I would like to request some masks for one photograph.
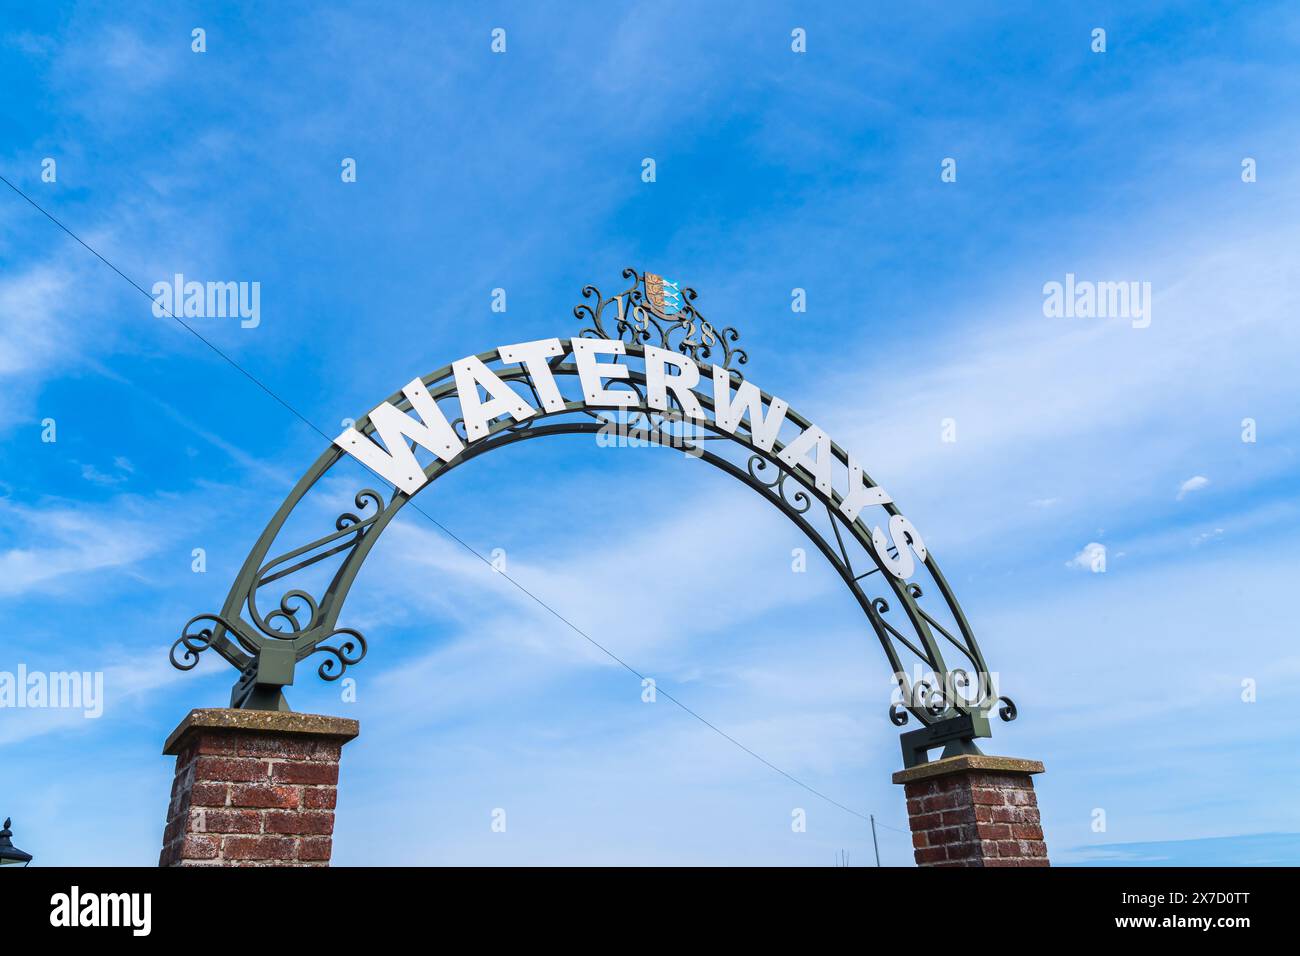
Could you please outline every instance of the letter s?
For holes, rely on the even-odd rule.
[[[892,541],[899,551],[896,557],[891,557],[888,552],[890,544],[882,529],[878,525],[872,532],[873,543],[878,559],[892,575],[901,580],[905,580],[915,573],[913,550],[923,563],[927,558],[927,549],[919,533],[909,520],[901,514],[894,514],[889,521],[889,530]]]

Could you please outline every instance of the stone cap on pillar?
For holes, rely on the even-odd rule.
[[[892,783],[903,784],[969,771],[1021,773],[1029,775],[1043,773],[1045,769],[1043,763],[1039,761],[1008,757],[977,754],[965,754],[922,764],[896,772],[892,776]]]
[[[163,751],[163,755],[178,755],[193,733],[215,730],[301,735],[319,739],[330,739],[345,743],[359,735],[359,721],[353,719],[303,713],[222,708],[203,708],[192,710],[167,738]]]

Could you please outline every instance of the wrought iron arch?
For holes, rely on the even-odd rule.
[[[523,422],[498,419],[483,437],[469,442],[462,419],[447,416],[467,446],[450,463],[434,457],[424,467],[426,489],[441,476],[496,448],[553,435],[589,434],[618,444],[639,443],[676,448],[717,468],[761,494],[803,532],[832,565],[860,605],[891,666],[899,695],[889,708],[890,721],[901,727],[914,715],[922,728],[902,735],[905,765],[926,761],[928,749],[945,745],[945,755],[976,752],[975,738],[990,736],[988,715],[995,707],[1003,720],[1015,720],[1016,705],[999,692],[969,624],[932,553],[920,564],[930,582],[901,581],[887,570],[873,543],[871,528],[861,515],[850,522],[839,509],[843,496],[838,490],[822,491],[805,467],[787,465],[777,457],[788,441],[778,437],[767,451],[758,446],[748,417],[731,434],[711,420],[691,419],[672,390],[667,409],[648,406],[646,372],[629,367],[627,379],[609,381],[608,388],[628,388],[636,397],[623,414],[593,407],[561,389],[563,407],[547,411],[525,367],[502,361],[495,348],[476,356],[511,388],[533,399],[538,412]],[[318,652],[326,655],[317,672],[324,680],[336,680],[367,654],[366,640],[358,630],[337,623],[356,576],[382,532],[413,496],[395,488],[389,497],[370,487],[355,493],[355,508],[338,515],[332,532],[268,558],[285,525],[314,487],[348,454],[333,444],[308,468],[262,532],[244,562],[219,613],[194,616],[171,648],[170,659],[178,669],[191,670],[209,647],[241,672],[231,694],[231,707],[288,710],[282,687],[292,684],[296,663]],[[594,286],[586,286],[574,316],[589,322],[578,337],[622,340],[628,358],[644,358],[647,343],[686,355],[707,372],[712,356],[737,385],[749,356],[733,344],[740,338],[734,327],[717,330],[694,309],[695,291],[682,288],[677,308],[667,313],[654,285],[658,277],[626,269],[632,287],[606,300]],[[332,559],[337,562],[325,588],[288,587],[268,612],[258,604],[261,590]],[[453,366],[449,364],[421,379],[434,401],[459,414]],[[546,363],[556,381],[576,392],[577,364],[562,353]],[[800,433],[813,424],[793,409],[786,409],[785,422]],[[413,407],[400,390],[386,400],[404,413]],[[960,667],[947,667],[944,649],[953,648],[964,660]],[[714,411],[713,397],[701,390],[694,395],[708,412]],[[376,434],[368,415],[354,426],[365,436]],[[832,442],[833,457],[848,469],[848,453]],[[908,675],[905,658],[921,673],[915,681]],[[900,512],[893,502],[881,505],[890,516]],[[765,408],[773,397],[762,392]]]

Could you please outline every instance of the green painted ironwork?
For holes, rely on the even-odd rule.
[[[939,602],[933,604],[920,584],[900,581],[883,569],[864,518],[849,522],[839,511],[840,492],[821,493],[805,468],[787,466],[776,457],[785,445],[779,440],[766,452],[756,447],[747,418],[731,435],[707,421],[688,420],[674,395],[670,409],[657,411],[646,405],[645,374],[629,367],[629,377],[607,385],[631,389],[637,397],[622,426],[625,439],[685,449],[759,493],[799,527],[838,572],[864,612],[892,668],[900,699],[889,707],[891,722],[902,727],[913,716],[923,727],[903,736],[904,763],[924,761],[928,749],[945,745],[945,754],[978,752],[973,739],[990,736],[988,713],[996,706],[1003,721],[1016,718],[1015,704],[999,694],[968,621],[931,553],[923,563]],[[355,509],[338,514],[332,531],[268,559],[273,546],[300,502],[347,453],[332,444],[312,464],[268,523],[243,564],[219,613],[192,617],[171,649],[172,664],[185,671],[196,666],[204,650],[212,649],[241,673],[231,693],[231,707],[289,710],[282,688],[293,684],[297,663],[315,654],[326,655],[316,672],[324,680],[336,680],[367,654],[366,639],[356,629],[338,626],[338,619],[357,574],[386,527],[412,497],[394,488],[389,498],[369,487],[354,495]],[[688,354],[708,374],[709,363],[727,369],[737,384],[749,356],[733,344],[740,338],[734,327],[717,330],[694,309],[695,290],[683,288],[680,310],[670,318],[643,307],[645,276],[628,268],[631,289],[606,299],[591,285],[573,315],[589,323],[581,336],[622,339],[630,357],[643,357],[646,343]],[[547,436],[607,433],[612,423],[606,410],[588,408],[579,398],[566,398],[562,410],[538,412],[524,422],[498,421],[450,463],[435,459],[425,468],[426,488],[443,475],[496,448]],[[333,558],[338,561],[328,584],[317,594],[301,586],[282,591],[270,612],[261,609],[259,591]],[[455,403],[456,385],[450,364],[421,379],[436,402]],[[495,349],[477,355],[504,381],[533,388],[525,368],[502,364]],[[557,383],[575,383],[578,368],[561,356],[548,363]],[[921,681],[908,678],[901,651],[927,672]],[[804,431],[811,422],[790,408],[785,419]],[[943,649],[956,650],[964,666],[949,670]],[[412,409],[400,391],[387,399],[401,411]],[[705,409],[713,411],[713,398],[702,390],[695,395]],[[371,437],[375,428],[364,416],[355,428]],[[833,443],[833,456],[847,468],[848,453]],[[868,594],[866,584],[875,575],[881,594]],[[738,450],[743,462],[714,449]],[[900,513],[892,502],[883,506],[890,515]],[[453,423],[464,439],[463,421]]]

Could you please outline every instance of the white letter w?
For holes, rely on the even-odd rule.
[[[406,441],[408,437],[446,462],[451,462],[464,448],[464,444],[455,432],[421,380],[416,378],[401,390],[420,419],[412,419],[387,400],[368,415],[382,446],[352,426],[334,439],[334,443],[407,494],[412,495],[424,485],[426,478],[411,448]]]

